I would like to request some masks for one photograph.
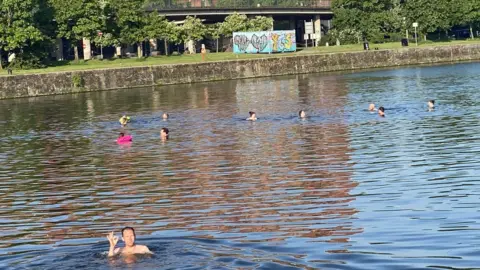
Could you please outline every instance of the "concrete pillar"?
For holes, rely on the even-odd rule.
[[[120,46],[116,46],[115,49],[116,49],[115,52],[115,56],[118,57],[122,57],[122,47]]]
[[[143,42],[139,42],[138,44],[137,42],[137,57],[139,58],[143,57],[144,52],[143,49]]]
[[[91,44],[89,39],[85,38],[83,38],[83,48],[84,60],[90,60],[91,58]]]
[[[55,56],[57,61],[61,61],[64,60],[63,57],[64,53],[63,48],[63,40],[61,38],[57,38],[56,41],[56,47]]]
[[[316,42],[316,46],[318,46],[320,45],[320,41],[322,36],[321,31],[321,22],[320,15],[315,15],[314,22],[314,29]]]
[[[150,43],[151,51],[157,51],[158,49],[158,40],[156,39],[150,39],[149,42]]]

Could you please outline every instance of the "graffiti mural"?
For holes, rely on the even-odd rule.
[[[292,52],[296,51],[296,39],[295,30],[290,30],[288,31],[274,31],[252,32],[237,32],[233,33],[233,49],[234,53],[265,53],[288,52]]]

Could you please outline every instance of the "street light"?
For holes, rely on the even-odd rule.
[[[101,54],[101,60],[103,60],[103,48],[102,39],[103,33],[100,31],[98,31],[98,35],[100,38]]]
[[[418,22],[414,22],[413,25],[413,26],[415,29],[415,36],[416,46],[418,46],[417,33]]]

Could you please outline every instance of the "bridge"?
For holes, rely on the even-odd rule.
[[[331,8],[331,0],[167,0],[161,5],[157,5],[148,7],[148,11],[157,11],[171,20],[175,20],[179,21],[184,20],[186,16],[195,16],[205,20],[206,23],[222,22],[229,15],[235,12],[249,16],[268,16],[273,18],[274,22],[274,30],[296,30],[297,34],[297,42],[305,42],[304,37],[305,30],[304,21],[314,21],[314,30],[316,34],[313,38],[318,41],[330,28],[333,15]]]

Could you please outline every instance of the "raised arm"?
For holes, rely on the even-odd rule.
[[[110,257],[115,256],[118,252],[119,249],[115,249],[115,247],[118,242],[119,238],[112,233],[114,232],[112,232],[107,235],[107,239],[108,239],[110,244],[108,256]]]

